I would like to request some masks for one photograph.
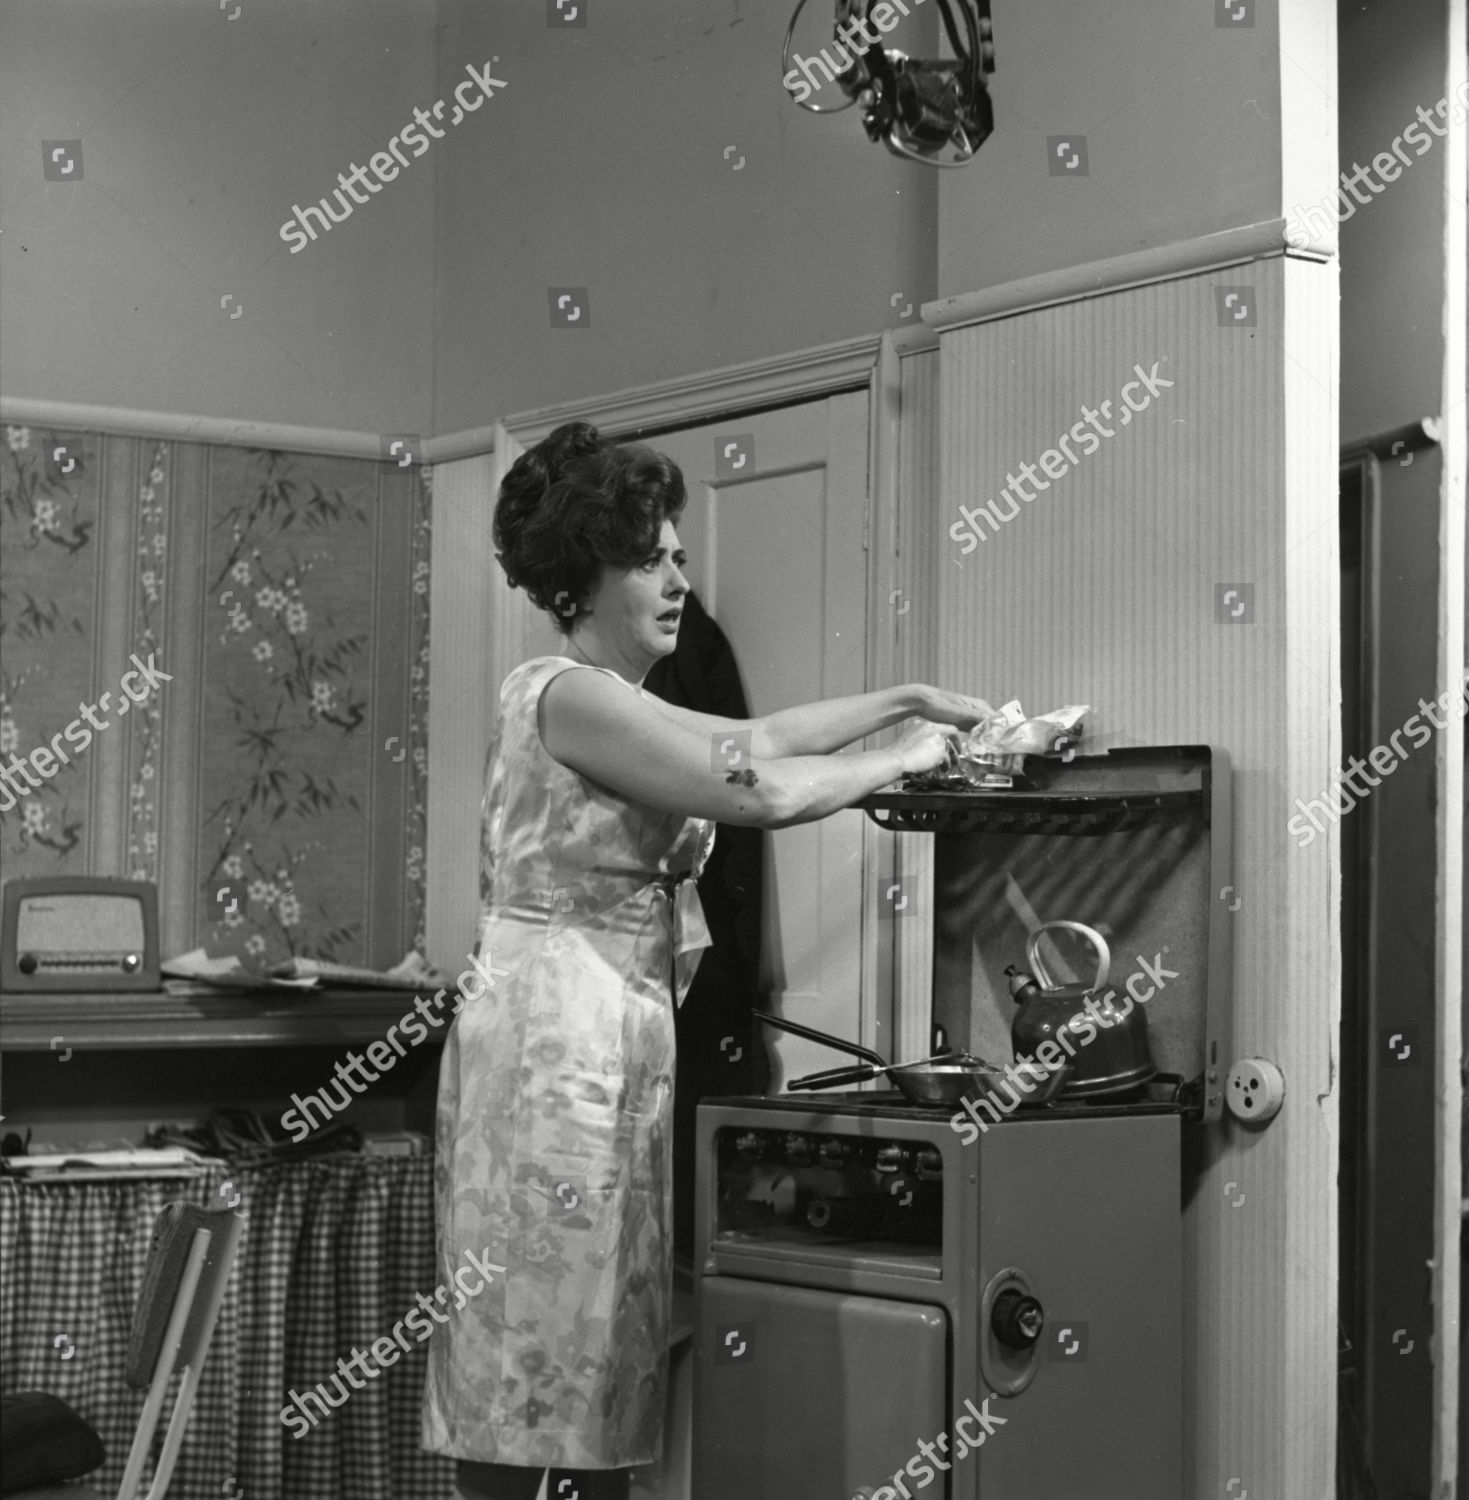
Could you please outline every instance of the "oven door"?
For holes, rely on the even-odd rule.
[[[948,1315],[936,1306],[718,1276],[701,1279],[694,1395],[693,1493],[701,1500],[842,1500],[878,1489],[902,1471],[909,1491],[921,1486],[925,1500],[948,1500],[948,1475],[929,1465],[918,1446],[945,1431],[947,1417]]]

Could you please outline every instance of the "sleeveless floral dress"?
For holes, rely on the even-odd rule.
[[[597,1469],[645,1464],[660,1456],[672,1283],[671,1144],[675,1001],[681,1003],[708,937],[694,882],[710,852],[715,824],[634,805],[552,759],[540,740],[536,708],[545,685],[565,669],[595,670],[559,656],[525,662],[506,678],[487,763],[481,844],[481,910],[477,956],[482,968],[447,1035],[440,1070],[435,1171],[441,1281],[445,1286],[470,1253],[507,1269],[457,1309],[441,1304],[430,1341],[422,1424],[424,1447],[454,1457],[518,1465]]]

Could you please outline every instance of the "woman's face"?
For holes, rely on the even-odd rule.
[[[690,587],[681,569],[688,562],[671,521],[664,520],[653,552],[629,568],[604,567],[587,600],[591,613],[579,622],[577,635],[586,630],[622,666],[641,674],[656,661],[675,650],[684,598]]]

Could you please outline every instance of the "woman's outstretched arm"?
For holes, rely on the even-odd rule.
[[[829,754],[914,715],[967,730],[994,713],[985,700],[918,684],[910,684],[857,695],[819,701],[774,712],[758,719],[732,720],[660,702],[659,709],[697,733],[710,737],[747,731],[751,736],[751,752],[758,757],[773,758]]]
[[[541,741],[554,759],[629,800],[672,814],[704,818],[735,825],[775,828],[820,819],[910,772],[925,770],[945,760],[949,730],[928,722],[913,726],[892,747],[844,755],[814,754],[770,756],[752,741],[751,753],[727,754],[720,741],[738,723],[695,715],[715,728],[693,727],[665,711],[668,706],[635,694],[602,672],[571,668],[558,674],[543,691],[538,707]]]
[[[826,754],[914,716],[966,730],[994,714],[984,699],[939,690],[924,684],[910,684],[865,694],[820,701],[767,714],[762,721],[773,755]]]

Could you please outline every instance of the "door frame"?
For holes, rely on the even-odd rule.
[[[1460,1166],[1462,1019],[1460,988],[1442,959],[1445,948],[1458,954],[1463,942],[1462,883],[1447,872],[1462,868],[1461,801],[1444,793],[1448,770],[1464,756],[1461,724],[1450,714],[1433,747],[1434,805],[1406,817],[1370,800],[1342,825],[1343,1003],[1341,1041],[1341,1314],[1351,1358],[1352,1388],[1342,1394],[1353,1420],[1338,1459],[1390,1489],[1421,1454],[1422,1479],[1436,1495],[1445,1466],[1454,1465],[1459,1396]],[[1394,639],[1400,656],[1407,622],[1401,603],[1402,580],[1389,577],[1383,538],[1396,521],[1386,477],[1428,457],[1440,470],[1433,487],[1441,502],[1447,483],[1446,423],[1429,418],[1372,437],[1355,439],[1340,450],[1340,475],[1359,475],[1361,504],[1350,520],[1360,547],[1359,582],[1350,610],[1359,625],[1355,723],[1343,724],[1342,759],[1383,741],[1397,714],[1383,704],[1385,646]],[[1388,977],[1401,970],[1401,922],[1391,921],[1378,856],[1385,846],[1431,846],[1434,883],[1429,1017],[1425,1020]],[[1382,1085],[1381,1038],[1391,1027],[1419,1022],[1430,1085],[1410,1109]],[[1385,1335],[1414,1291],[1429,1306],[1430,1326],[1417,1325],[1429,1365],[1406,1397],[1396,1336],[1390,1346]],[[1417,1239],[1397,1261],[1424,1265],[1424,1283],[1408,1292],[1378,1264],[1379,1248],[1407,1234]],[[1463,597],[1464,571],[1444,547],[1432,613],[1441,658],[1447,649],[1441,606],[1450,593]],[[1418,1216],[1402,1222],[1401,1193],[1408,1174]],[[1378,1158],[1388,1143],[1403,1153],[1387,1166]],[[1443,672],[1439,662],[1438,682],[1452,686],[1459,674]],[[1343,712],[1354,698],[1343,675]],[[1419,635],[1429,633],[1428,620],[1417,621]]]

